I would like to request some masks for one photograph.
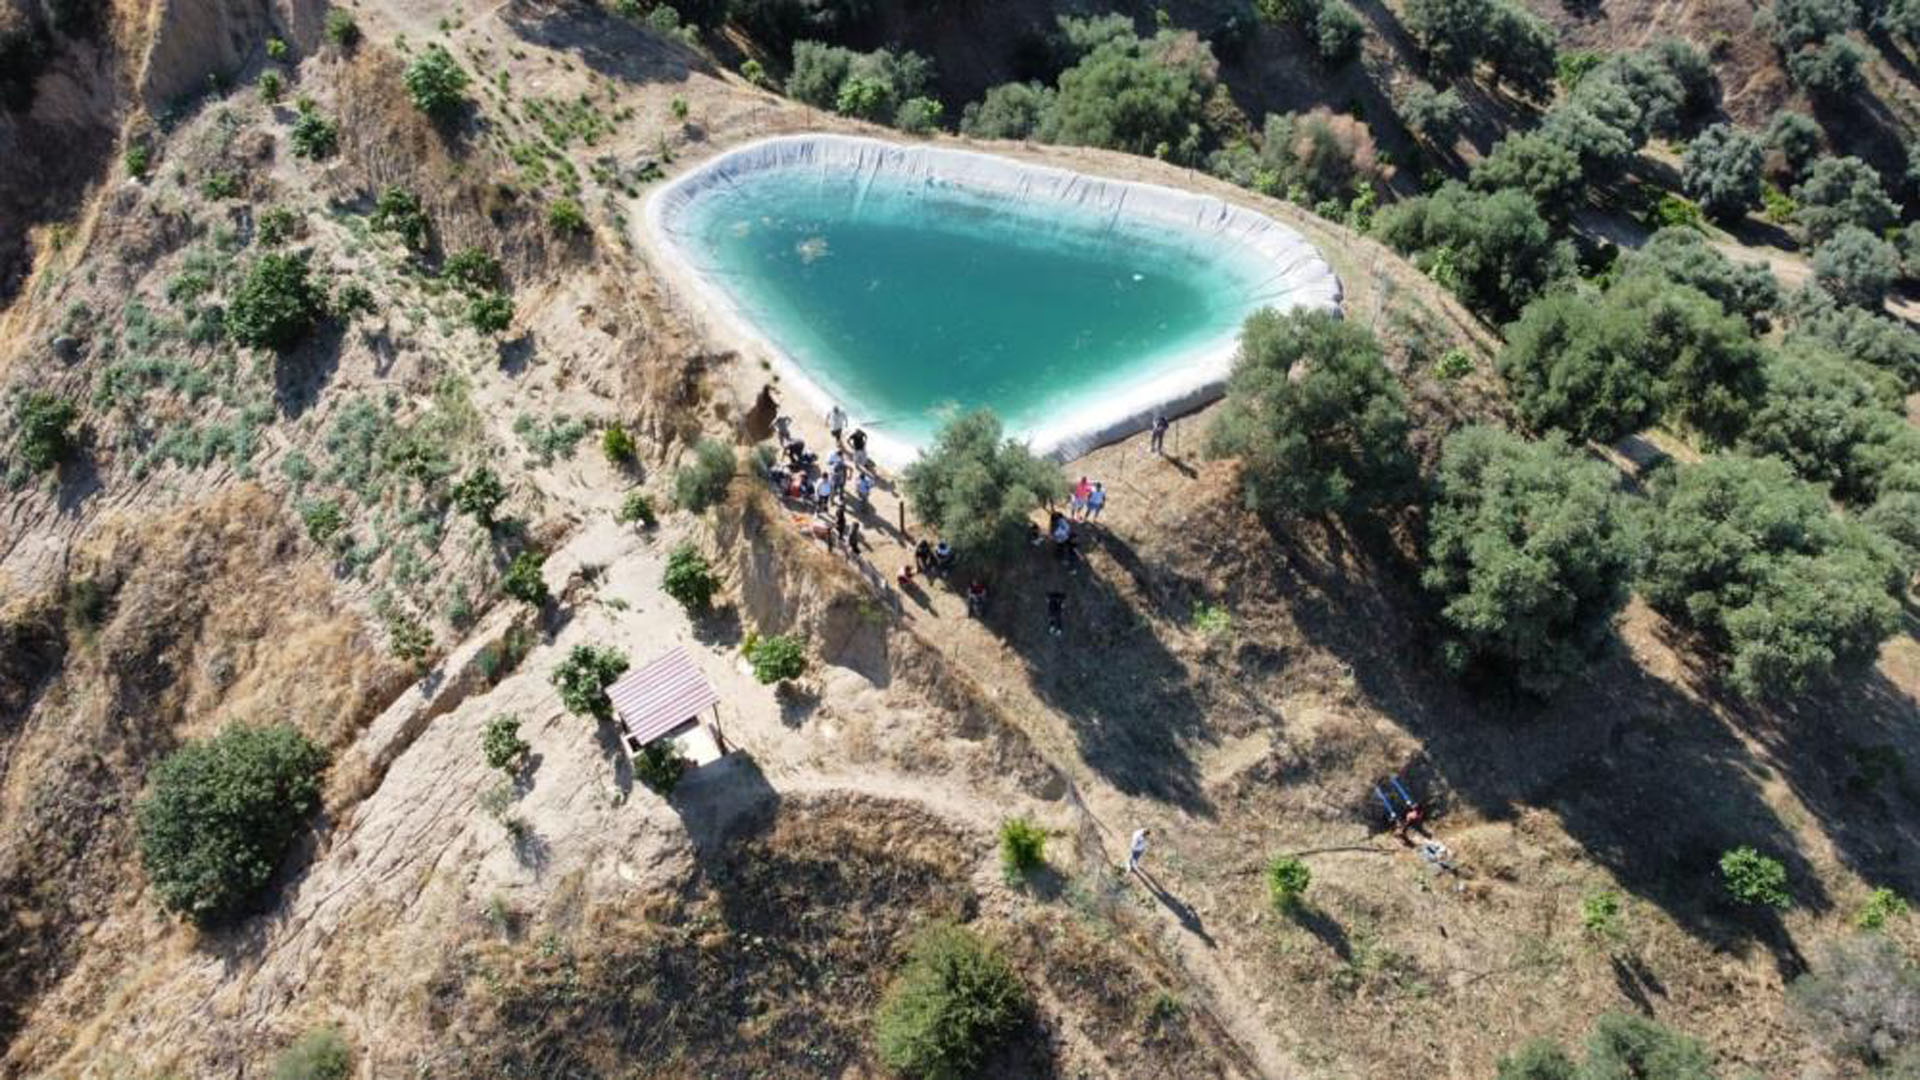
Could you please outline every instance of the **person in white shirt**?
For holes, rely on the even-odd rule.
[[[1131,838],[1127,868],[1129,872],[1139,872],[1140,862],[1146,852],[1148,846],[1149,828],[1143,827],[1134,832]]]
[[[827,417],[830,432],[838,445],[841,441],[848,422],[848,416],[839,405],[835,404],[830,410]]]

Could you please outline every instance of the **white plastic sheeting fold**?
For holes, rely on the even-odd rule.
[[[658,189],[646,204],[646,225],[662,251],[725,328],[766,353],[783,377],[823,413],[834,403],[827,391],[762,328],[701,245],[695,207],[765,173],[804,171],[824,184],[850,185],[863,194],[881,181],[908,194],[991,205],[996,199],[1020,206],[1001,220],[1010,228],[1028,227],[1047,220],[1049,205],[1077,223],[1097,214],[1113,231],[1151,230],[1156,236],[1181,235],[1187,245],[1244,267],[1247,312],[1263,307],[1339,309],[1341,284],[1318,250],[1296,231],[1261,214],[1211,197],[1146,183],[1108,179],[964,150],[830,134],[773,137],[726,152]],[[1081,402],[1041,428],[1009,433],[1027,439],[1035,451],[1066,460],[1145,428],[1157,412],[1175,416],[1218,397],[1230,372],[1237,332],[1194,350],[1157,360],[1142,378]],[[882,461],[903,465],[919,447],[875,434],[873,448]],[[861,402],[845,402],[858,424]]]

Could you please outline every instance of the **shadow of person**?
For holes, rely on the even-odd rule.
[[[1143,867],[1135,867],[1133,872],[1151,896],[1177,918],[1183,928],[1197,938],[1210,949],[1217,947],[1217,943],[1206,931],[1196,911],[1189,905],[1177,898],[1161,885],[1153,875]]]

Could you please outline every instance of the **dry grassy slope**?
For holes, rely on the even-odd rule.
[[[812,704],[776,702],[735,667],[725,627],[690,627],[656,590],[660,551],[690,520],[649,544],[607,521],[627,483],[590,452],[541,466],[510,427],[519,413],[628,418],[657,466],[692,428],[730,428],[762,374],[717,355],[625,245],[634,198],[601,182],[670,152],[672,169],[757,133],[841,124],[719,78],[678,48],[580,9],[362,8],[362,54],[305,59],[298,88],[344,119],[341,158],[319,167],[286,156],[285,122],[243,90],[163,134],[155,182],[114,182],[10,319],[0,370],[9,386],[52,385],[89,399],[104,373],[135,355],[179,362],[88,408],[89,466],[6,501],[0,551],[11,598],[0,687],[0,866],[14,867],[31,901],[0,911],[9,999],[30,1008],[5,1068],[26,1075],[229,1075],[257,1064],[311,1023],[342,1023],[379,1076],[433,1062],[456,1076],[532,1037],[506,985],[447,977],[507,973],[537,991],[556,957],[589,953],[606,927],[657,934],[667,960],[719,910],[707,948],[794,1009],[814,958],[858,946],[851,993],[870,995],[914,904],[875,909],[885,941],[841,942],[853,923],[756,943],[708,878],[729,838],[756,836],[758,799],[781,803],[773,834],[817,838],[898,823],[914,851],[928,832],[959,830],[947,857],[1036,986],[1059,1072],[1363,1076],[1379,1068],[1480,1078],[1496,1054],[1528,1033],[1579,1031],[1594,1011],[1636,1002],[1708,1036],[1731,1060],[1768,1068],[1809,1053],[1780,1015],[1780,965],[1839,927],[1866,881],[1913,885],[1895,859],[1916,819],[1910,791],[1858,782],[1859,749],[1888,745],[1913,758],[1914,643],[1891,646],[1880,675],[1830,703],[1841,737],[1809,742],[1791,721],[1718,703],[1643,612],[1628,624],[1634,655],[1602,667],[1559,719],[1514,718],[1465,699],[1430,672],[1393,544],[1337,534],[1273,538],[1232,508],[1220,466],[1188,475],[1116,446],[1088,466],[1124,482],[1075,609],[1076,640],[1052,644],[1008,601],[985,633],[938,592],[893,622],[846,575],[750,501],[720,521],[717,543],[750,626],[803,629],[825,660]],[[125,815],[146,761],[185,734],[260,715],[287,717],[343,750],[326,818],[270,914],[237,933],[201,941],[155,915],[129,884]],[[382,314],[277,366],[228,366],[171,330],[134,342],[125,300],[174,318],[165,287],[191,257],[213,260],[267,202],[299,209],[322,264],[376,286]],[[514,612],[492,611],[464,630],[445,619],[455,585],[490,595],[498,559],[468,522],[404,522],[417,490],[395,476],[351,490],[327,437],[358,403],[393,399],[383,430],[431,434],[455,466],[491,459],[516,487],[509,509],[559,545],[548,579],[568,596],[551,634],[497,687],[476,654],[504,638]],[[685,640],[726,690],[746,757],[667,807],[645,795],[552,698],[544,674],[572,642],[618,640],[640,655]],[[1439,347],[1483,337],[1448,299],[1375,246],[1286,208],[1158,164],[1085,151],[999,147],[1068,165],[1196,186],[1288,216],[1328,249],[1349,287],[1349,312],[1381,329],[1418,405],[1426,449],[1449,426],[1501,410],[1487,375],[1441,385],[1425,373]],[[1403,855],[1351,851],[1315,859],[1317,917],[1292,926],[1262,918],[1257,866],[1269,852],[1359,839],[1365,779],[1411,760],[1448,807],[1442,828],[1476,874],[1466,894],[1437,893]],[[486,242],[507,261],[519,314],[504,349],[457,326],[458,305],[358,223],[370,191],[402,182],[425,195],[447,248]],[[530,99],[572,101],[585,92],[610,130],[566,148],[597,230],[590,245],[554,245],[537,223],[544,194],[512,152],[534,141]],[[1733,838],[1786,850],[1812,904],[1775,927],[1735,921],[1699,897],[1700,864]],[[486,83],[484,108],[453,149],[400,102],[393,49],[402,33],[413,46],[441,36]],[[521,714],[539,760],[513,803],[533,839],[516,845],[483,811],[477,728],[503,710]],[[1054,825],[1061,878],[1028,897],[1001,886],[984,838],[1015,809]],[[401,695],[368,608],[382,592],[428,621],[451,654],[435,678]],[[168,438],[232,422],[268,401],[252,452],[193,467],[152,457]],[[344,568],[300,536],[291,503],[336,496],[354,510],[361,558]],[[1121,836],[1139,821],[1159,824],[1164,903],[1116,886],[1109,868]],[[1626,945],[1602,948],[1576,931],[1579,896],[1611,882],[1630,894]],[[94,311],[75,360],[56,361],[49,347],[75,299]],[[1198,598],[1232,611],[1233,635],[1212,640],[1186,623]],[[242,171],[248,208],[198,192],[213,168]],[[703,1029],[689,1028],[683,1072],[723,1068]],[[603,1013],[578,1017],[581,1054],[613,1053]],[[316,467],[300,496],[283,466],[296,449]],[[112,586],[104,609],[72,602],[97,577]],[[116,823],[66,848],[79,814]],[[827,1050],[864,1062],[852,1025]],[[770,946],[793,962],[761,969],[751,950]]]

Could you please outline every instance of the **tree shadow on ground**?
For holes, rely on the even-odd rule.
[[[337,320],[327,320],[296,348],[275,356],[273,367],[276,402],[288,419],[297,419],[313,405],[338,368],[346,330],[345,326]]]
[[[634,785],[634,773],[631,754],[627,749],[625,737],[616,721],[601,721],[596,726],[596,740],[604,757],[608,759],[614,784],[623,798],[630,795]]]
[[[1191,674],[1146,621],[1140,618],[1113,578],[1091,558],[1081,560],[1077,572],[1069,572],[1046,545],[1016,555],[1002,573],[983,621],[1025,662],[1034,693],[1070,720],[1084,762],[1124,794],[1161,799],[1191,813],[1211,816],[1214,810],[1203,790],[1194,744],[1210,740],[1205,703],[1196,696]],[[1065,593],[1064,631],[1056,637],[1047,627],[1047,592]],[[1115,543],[1109,533],[1099,543]]]
[[[713,66],[687,47],[596,7],[539,3],[532,0],[514,0],[501,10],[502,21],[526,42],[574,53],[597,74],[633,83],[683,82],[693,73],[713,74]]]
[[[1289,914],[1291,920],[1318,940],[1334,953],[1342,963],[1352,963],[1353,952],[1349,936],[1343,926],[1328,911],[1309,903],[1301,902]]]
[[[1432,616],[1400,544],[1376,527],[1343,536],[1335,529],[1305,545],[1276,529],[1273,539],[1285,556],[1266,562],[1262,578],[1241,583],[1242,590],[1267,591],[1286,604],[1305,637],[1340,659],[1352,673],[1355,690],[1406,731],[1422,740],[1432,772],[1421,797],[1492,820],[1510,820],[1525,808],[1553,812],[1566,833],[1627,890],[1659,907],[1695,937],[1721,948],[1767,947],[1785,974],[1805,968],[1776,911],[1732,908],[1721,887],[1717,861],[1726,850],[1748,844],[1785,862],[1799,904],[1820,912],[1831,905],[1796,837],[1762,795],[1773,768],[1756,757],[1713,700],[1649,674],[1623,645],[1595,661],[1583,678],[1549,702],[1470,692],[1439,667],[1436,643],[1424,634]],[[1354,799],[1370,801],[1372,778],[1355,776]],[[1447,815],[1440,813],[1431,828],[1444,835]]]

